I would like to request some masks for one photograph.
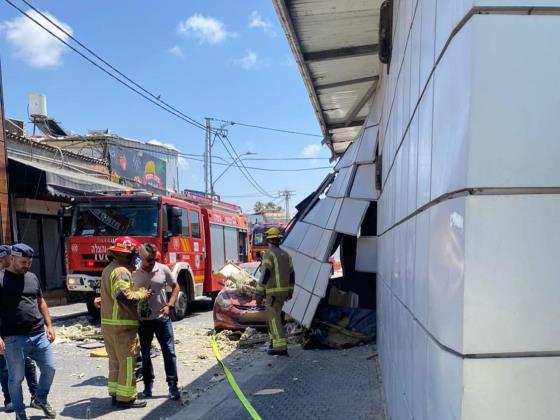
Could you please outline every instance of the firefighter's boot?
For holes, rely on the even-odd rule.
[[[142,408],[146,407],[147,403],[148,402],[144,401],[133,400],[127,402],[117,401],[117,407],[121,409],[138,408]]]

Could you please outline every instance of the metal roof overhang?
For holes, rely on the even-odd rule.
[[[73,197],[74,196],[94,194],[105,192],[116,192],[129,190],[131,189],[104,179],[100,179],[90,175],[69,171],[62,168],[54,167],[44,163],[9,156],[9,159],[44,172],[46,185],[50,193],[54,195]]]
[[[273,0],[278,15],[301,73],[324,136],[324,142],[331,150],[333,159],[340,156],[358,135],[368,115],[379,77],[378,38],[379,11],[382,0]]]

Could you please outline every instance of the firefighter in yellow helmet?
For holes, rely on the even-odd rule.
[[[139,351],[137,334],[139,323],[138,304],[149,298],[151,292],[143,288],[133,292],[132,277],[131,273],[140,244],[130,237],[118,237],[108,251],[108,258],[112,261],[103,271],[101,281],[101,328],[109,360],[109,367],[108,388],[113,404],[121,408],[139,408],[147,406],[145,401],[137,401],[136,380],[134,373],[136,361]]]
[[[267,353],[271,355],[288,355],[286,335],[282,321],[282,308],[285,302],[292,298],[295,278],[291,256],[279,247],[283,234],[279,229],[274,227],[266,230],[266,238],[270,249],[263,255],[260,280],[256,290],[257,302],[259,305],[264,300],[268,317],[268,322],[269,336],[271,340],[271,347]]]

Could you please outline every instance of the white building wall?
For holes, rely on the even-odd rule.
[[[378,115],[383,187],[379,198],[378,227],[378,346],[391,419],[560,419],[560,294],[560,260],[557,242],[560,237],[560,145],[557,120],[560,107],[560,0],[394,0],[393,51],[389,75],[383,71],[372,115]]]

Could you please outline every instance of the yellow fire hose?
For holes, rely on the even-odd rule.
[[[212,348],[215,356],[217,360],[221,366],[228,381],[232,389],[236,395],[239,400],[247,411],[253,420],[263,420],[251,404],[247,399],[239,387],[234,377],[228,368],[224,364],[222,360],[218,345],[216,339],[216,331],[214,330],[212,334]]]

